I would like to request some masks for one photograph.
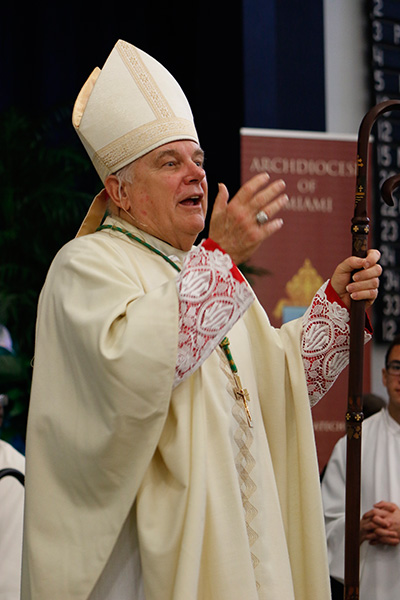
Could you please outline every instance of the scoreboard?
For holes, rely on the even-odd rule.
[[[374,147],[374,210],[373,218],[374,246],[380,250],[383,272],[379,294],[375,306],[374,337],[377,342],[388,343],[400,332],[400,187],[394,193],[394,206],[387,206],[381,198],[380,189],[385,180],[394,175],[400,173],[400,110],[394,110],[381,116],[377,121],[374,131],[375,142]],[[369,5],[371,61],[371,88],[373,105],[391,99],[400,100],[400,0],[370,0]]]

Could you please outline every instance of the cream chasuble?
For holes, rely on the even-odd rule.
[[[292,321],[278,330],[271,327],[261,305],[255,300],[228,332],[231,349],[243,386],[248,390],[253,427],[249,428],[242,399],[233,393],[233,374],[221,348],[210,352],[200,366],[188,365],[186,377],[174,384],[177,363],[186,368],[179,358],[180,301],[177,292],[177,271],[157,254],[119,232],[105,230],[73,240],[60,251],[51,267],[39,304],[34,373],[27,442],[27,474],[23,582],[23,600],[115,600],[270,600],[322,600],[330,597],[319,481],[310,407],[301,348],[302,320]],[[158,240],[158,248],[169,256],[180,253]],[[334,319],[341,326],[343,309],[337,310]],[[133,233],[139,232],[120,220]],[[132,582],[124,592],[124,581]]]

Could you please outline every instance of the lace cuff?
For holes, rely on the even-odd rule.
[[[339,375],[349,362],[349,352],[350,346],[349,331],[350,314],[348,310],[336,294],[329,282],[325,282],[315,295],[310,306],[303,317],[303,330],[301,344],[302,354],[307,383],[308,392],[311,406],[313,406],[325,395]],[[371,328],[367,320],[367,328],[364,335],[365,342],[371,339]]]
[[[174,387],[200,367],[239,318],[243,315],[254,299],[253,293],[243,277],[228,255],[211,240],[207,240],[187,254],[182,270],[176,279],[179,303],[179,328],[177,361],[175,374]]]

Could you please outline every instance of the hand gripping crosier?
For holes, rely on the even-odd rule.
[[[363,300],[351,301],[350,313],[350,351],[348,397],[348,404],[346,416],[347,440],[346,489],[345,530],[345,565],[344,596],[345,600],[359,600],[359,572],[360,554],[359,541],[360,519],[361,448],[361,440],[363,413],[362,391],[364,347],[365,304]],[[388,100],[375,106],[366,113],[359,127],[357,149],[357,167],[354,215],[352,219],[352,255],[363,258],[367,255],[367,237],[370,229],[367,211],[367,195],[369,139],[373,125],[379,116],[389,111],[400,110],[400,100]],[[394,175],[385,181],[381,189],[382,197],[387,204],[393,205],[392,193],[400,184],[400,175]]]

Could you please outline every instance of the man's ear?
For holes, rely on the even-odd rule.
[[[387,387],[387,373],[385,368],[382,368],[382,382],[385,387]]]
[[[124,183],[121,184],[119,179],[115,175],[111,174],[106,179],[104,183],[105,184],[105,188],[110,199],[117,207],[129,210],[130,206],[130,202],[128,196],[126,192],[126,187]]]
[[[124,185],[120,185],[120,181],[116,175],[109,175],[104,182],[104,186],[110,199],[114,204],[120,208],[124,203],[123,199],[125,194]]]

